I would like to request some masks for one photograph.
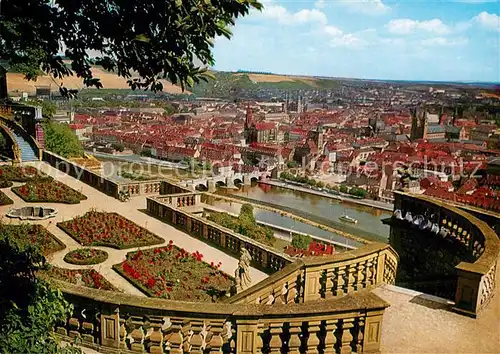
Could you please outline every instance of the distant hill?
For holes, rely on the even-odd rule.
[[[58,91],[58,87],[56,83],[60,84],[62,80],[55,79],[55,82],[48,76],[41,76],[35,81],[31,81],[25,80],[23,74],[15,73],[7,73],[7,85],[9,93],[15,93],[28,92],[28,94],[35,94],[37,86],[51,86],[52,91]],[[99,67],[94,67],[92,70],[94,77],[100,78],[101,82],[103,85],[104,89],[123,89],[130,90],[126,79],[120,77],[114,73],[106,71]],[[63,79],[62,82],[66,88],[73,89],[84,89],[83,80],[75,76],[71,76]],[[172,84],[166,80],[162,80],[164,89],[163,90],[164,92],[172,94],[182,94],[181,88]]]
[[[203,82],[195,86],[191,91],[200,96],[221,96],[225,97],[237,94],[241,90],[277,89],[290,90],[331,88],[335,88],[340,85],[340,81],[335,79],[326,79],[303,76],[283,75],[265,73],[239,72],[234,73],[230,72],[218,72],[213,72],[216,77],[216,81],[211,81],[207,83]]]

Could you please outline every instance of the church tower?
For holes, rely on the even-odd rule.
[[[250,144],[257,141],[257,131],[255,125],[253,121],[253,115],[252,110],[249,104],[247,106],[245,121],[244,127],[244,131],[245,143]]]

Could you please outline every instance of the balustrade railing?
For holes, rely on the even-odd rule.
[[[332,256],[311,257],[300,259],[282,269],[256,285],[228,299],[229,303],[251,303],[271,305],[276,304],[302,303],[316,300],[342,296],[365,289],[369,289],[383,283],[394,284],[398,261],[398,255],[389,245],[380,243],[372,243],[359,249]]]
[[[59,323],[54,330],[64,338],[78,339],[83,345],[102,352],[177,353],[236,353],[240,354],[269,353],[347,353],[378,352],[380,345],[382,318],[384,311],[388,304],[371,292],[363,291],[340,298],[296,304],[271,306],[252,304],[191,303],[138,297],[124,294],[85,288],[59,281],[55,281],[69,302],[74,305],[73,316]]]
[[[474,317],[488,304],[493,296],[496,283],[496,269],[500,251],[500,242],[495,232],[488,224],[467,212],[440,200],[420,195],[413,195],[397,192],[393,220],[419,229],[423,232],[430,232],[439,237],[455,239],[465,246],[475,262],[461,262],[455,267],[458,275],[454,309],[458,312]]]

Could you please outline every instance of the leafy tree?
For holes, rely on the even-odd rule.
[[[297,162],[295,161],[290,161],[287,163],[287,167],[290,168],[296,168],[297,166]]]
[[[163,107],[165,111],[166,114],[170,116],[176,113],[178,113],[178,109],[171,104],[170,103],[166,103]]]
[[[241,206],[239,217],[240,220],[248,220],[250,223],[255,224],[256,224],[255,215],[254,217],[253,210],[253,206],[250,204],[246,203]]]
[[[140,155],[143,156],[149,157],[153,157],[153,155],[151,149],[143,149],[142,151],[141,149]]]
[[[3,0],[2,5],[2,16],[0,20],[0,58],[24,73],[28,79],[36,79],[40,69],[58,79],[74,74],[83,79],[83,83],[89,87],[102,88],[99,78],[94,78],[91,68],[93,64],[101,65],[106,71],[112,71],[125,78],[132,89],[162,90],[163,86],[160,80],[165,79],[184,88],[213,76],[194,62],[199,61],[203,66],[214,65],[212,50],[214,38],[218,36],[231,37],[230,26],[234,25],[236,18],[246,15],[251,8],[261,9],[262,5],[255,0],[216,0],[212,1],[196,0],[155,1],[133,0],[124,1],[110,0],[84,0],[80,1],[64,0],[35,0],[31,1]],[[60,88],[63,95],[73,95],[77,91]],[[70,61],[67,66],[60,54],[64,50],[64,59]],[[134,72],[138,74],[137,78],[131,76]],[[91,58],[91,52],[96,56]]]
[[[339,191],[342,193],[348,193],[348,187],[344,185],[342,185],[339,187]]]
[[[292,239],[291,245],[296,248],[307,250],[308,249],[311,242],[312,242],[312,238],[308,235],[298,234],[293,234]]]
[[[76,348],[70,348],[62,349],[53,333],[52,329],[59,320],[64,319],[71,314],[72,307],[63,297],[60,291],[55,290],[45,281],[36,277],[37,272],[46,268],[46,261],[39,248],[30,243],[24,242],[29,238],[27,229],[20,231],[26,233],[25,237],[13,237],[9,231],[5,230],[3,225],[0,225],[0,353],[25,353],[44,354],[76,352],[81,352]]]
[[[77,137],[67,124],[56,123],[51,121],[49,121],[43,124],[44,136],[44,144],[46,149],[66,158],[77,157],[83,156],[84,152],[83,148]]]

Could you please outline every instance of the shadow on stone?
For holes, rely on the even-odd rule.
[[[411,303],[429,308],[429,309],[438,310],[452,311],[453,302],[446,299],[426,294],[421,294],[412,298],[409,303]]]

